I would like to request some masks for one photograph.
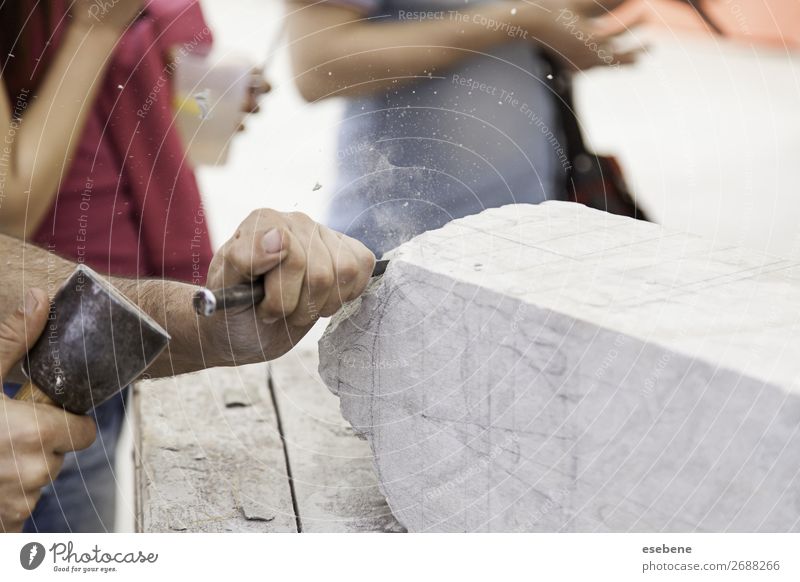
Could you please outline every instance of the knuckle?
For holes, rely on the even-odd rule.
[[[36,442],[42,444],[48,444],[52,441],[61,437],[65,434],[66,427],[63,422],[63,415],[69,414],[61,409],[45,409],[44,411],[38,410],[36,412],[38,420],[31,428],[35,434],[31,438],[35,438]],[[45,412],[46,416],[41,413]]]
[[[45,485],[49,482],[49,472],[47,466],[41,458],[28,458],[20,467],[19,472],[19,476],[22,488],[26,490],[39,488]]]
[[[76,415],[71,418],[70,434],[76,447],[81,449],[89,446],[95,440],[97,428],[95,423],[90,416],[78,416]]]
[[[296,211],[292,211],[287,214],[288,218],[292,221],[304,224],[312,223],[313,221],[308,215],[302,212]]]
[[[357,277],[360,271],[359,265],[356,259],[346,258],[339,261],[338,268],[338,277],[341,283],[350,283]]]
[[[288,324],[295,326],[305,326],[316,321],[315,317],[308,313],[303,310],[296,310],[287,318]]]
[[[220,249],[218,254],[221,258],[224,264],[230,262],[233,251],[236,245],[235,241],[238,240],[238,236],[236,239],[231,239],[225,242]]]
[[[259,222],[264,215],[267,210],[268,209],[258,208],[251,211],[248,215],[244,222],[245,223],[255,222],[255,223]]]
[[[309,286],[312,291],[319,291],[331,288],[335,282],[335,277],[333,271],[329,269],[317,269],[308,272],[308,282]]]
[[[49,469],[49,478],[52,479],[56,477],[59,473],[63,465],[64,461],[64,455],[56,455],[54,454],[50,456]]]
[[[36,463],[32,470],[32,482],[37,488],[48,484],[51,480],[50,472],[46,463],[43,460]]]
[[[53,430],[49,423],[43,422],[38,423],[32,418],[30,423],[21,427],[17,433],[16,441],[29,447],[40,446],[44,443],[52,439]]]
[[[358,253],[358,261],[361,268],[364,273],[371,273],[375,265],[376,259],[372,252],[364,247],[362,252]]]
[[[247,269],[250,259],[248,254],[246,251],[244,244],[239,244],[233,243],[223,250],[225,275],[240,275],[242,270]]]
[[[30,494],[26,496],[22,496],[13,503],[12,515],[16,521],[17,521],[21,524],[29,517],[40,495],[38,494]]]
[[[274,318],[283,315],[284,307],[284,303],[282,298],[279,294],[275,294],[275,296],[270,297],[265,301],[263,303],[260,310],[262,317]]]
[[[253,228],[263,227],[266,224],[277,224],[282,222],[282,213],[276,211],[272,209],[264,208],[252,210],[245,221],[245,224],[252,224]]]
[[[305,269],[307,264],[306,254],[298,250],[299,251],[292,252],[288,255],[281,265],[290,271],[300,271]]]
[[[320,311],[319,313],[321,317],[329,317],[335,314],[339,309],[342,303],[335,301],[329,301]]]

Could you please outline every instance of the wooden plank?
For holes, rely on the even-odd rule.
[[[137,530],[149,532],[187,531],[192,532],[297,532],[283,445],[278,428],[278,421],[267,385],[267,368],[266,363],[235,368],[218,368],[172,378],[139,382],[134,389]]]
[[[367,442],[357,437],[348,423],[343,419],[339,410],[339,399],[330,393],[317,374],[318,356],[315,348],[298,348],[270,365],[271,386],[281,420],[301,530],[305,532],[400,532],[404,530],[394,518],[378,485],[372,460],[372,454]]]

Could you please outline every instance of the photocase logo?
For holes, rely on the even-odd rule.
[[[27,570],[33,570],[40,566],[45,557],[45,549],[43,545],[37,542],[30,542],[23,546],[20,552],[20,562],[23,568]]]

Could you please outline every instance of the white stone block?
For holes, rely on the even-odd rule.
[[[381,486],[397,519],[411,531],[800,531],[800,341],[800,273],[799,264],[563,202],[495,208],[416,237],[392,253],[388,272],[332,321],[320,344],[320,374],[340,398],[344,417],[370,441]]]

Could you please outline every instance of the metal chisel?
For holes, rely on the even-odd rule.
[[[193,306],[196,314],[208,317],[221,310],[232,308],[251,307],[259,304],[264,300],[265,294],[262,276],[250,283],[244,283],[224,288],[212,290],[203,287],[193,295]],[[385,271],[389,262],[389,259],[376,261],[371,277],[381,276]]]

